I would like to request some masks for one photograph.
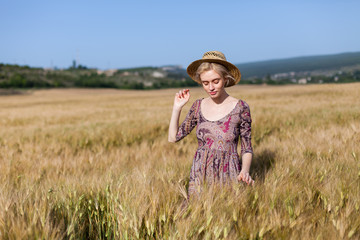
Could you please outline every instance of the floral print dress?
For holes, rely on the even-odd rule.
[[[203,99],[199,99],[194,102],[185,119],[179,127],[176,137],[176,141],[179,141],[191,132],[196,125],[196,132],[198,143],[198,147],[193,160],[190,175],[188,194],[190,196],[201,191],[201,185],[205,182],[208,184],[218,183],[223,184],[232,181],[237,181],[237,177],[241,169],[241,164],[237,149],[238,142],[240,137],[241,151],[241,155],[248,152],[252,154],[251,137],[251,120],[250,109],[248,105],[245,101],[239,100],[232,111],[222,118],[216,121],[209,121],[201,114],[201,103]]]

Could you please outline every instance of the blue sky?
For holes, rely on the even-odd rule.
[[[218,50],[223,51],[230,62],[237,63],[302,56],[360,51],[360,13],[360,1],[307,0],[299,1],[266,1],[256,0],[250,1],[238,0],[220,1],[204,0],[162,1],[158,0],[150,1],[107,1],[76,0],[48,1],[32,1],[0,0],[0,20],[1,24],[0,47],[0,63],[27,65],[39,67],[55,67],[64,68],[70,66],[73,59],[77,59],[80,64],[101,69],[146,66],[181,65],[185,67],[192,61],[200,58],[205,51]]]

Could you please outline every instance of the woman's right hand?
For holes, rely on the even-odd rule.
[[[245,172],[241,171],[237,178],[238,178],[239,181],[241,181],[245,182],[249,185],[254,185],[255,182],[251,177],[248,172]]]
[[[182,90],[181,90],[177,93],[176,93],[174,101],[174,107],[180,109],[189,101],[190,97],[190,90],[188,89],[184,89]]]

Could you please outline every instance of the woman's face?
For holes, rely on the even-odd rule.
[[[225,81],[217,72],[213,70],[208,70],[210,71],[206,71],[201,74],[200,75],[200,79],[202,83],[202,85],[204,89],[208,94],[211,98],[217,98],[223,94],[225,90],[224,89]]]

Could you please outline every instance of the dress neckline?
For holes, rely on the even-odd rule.
[[[220,122],[218,121],[222,120],[227,117],[236,109],[238,104],[239,104],[240,100],[238,100],[234,108],[227,114],[223,117],[217,120],[208,120],[203,114],[201,109],[201,105],[202,101],[204,98],[201,98],[199,109],[199,111],[201,115],[203,118],[204,119],[209,122]]]

